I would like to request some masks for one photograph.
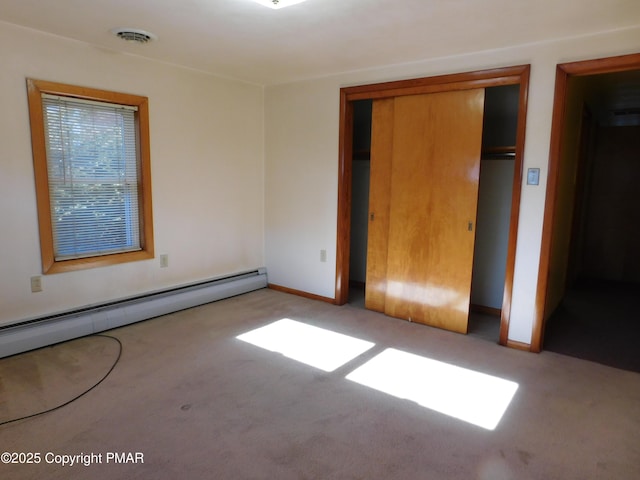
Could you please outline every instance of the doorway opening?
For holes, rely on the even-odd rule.
[[[521,66],[495,70],[341,89],[341,103],[339,208],[336,289],[336,304],[350,303],[364,308],[364,296],[366,275],[368,210],[372,104],[374,99],[433,92],[481,87],[485,89],[485,109],[483,121],[482,157],[480,171],[480,188],[476,235],[476,251],[481,253],[474,255],[473,275],[471,292],[469,333],[518,348],[523,346],[511,344],[508,340],[508,329],[520,192],[529,66]]]
[[[538,297],[542,317],[537,320],[533,336],[534,346],[628,370],[640,371],[640,356],[637,352],[637,342],[640,337],[640,326],[637,321],[637,299],[640,295],[640,254],[637,247],[640,242],[640,195],[637,187],[640,176],[640,54],[558,65],[551,150]]]

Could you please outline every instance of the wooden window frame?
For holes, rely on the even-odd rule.
[[[151,181],[148,98],[141,96],[32,79],[27,79],[27,85],[36,194],[42,267],[42,274],[51,274],[86,269],[154,258]],[[139,187],[138,191],[140,236],[141,250],[130,252],[108,254],[74,259],[56,260],[54,254],[54,242],[50,203],[45,134],[42,101],[42,93],[65,97],[138,107],[135,116],[138,164],[139,162]]]

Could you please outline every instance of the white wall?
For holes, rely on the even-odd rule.
[[[0,325],[61,311],[264,266],[264,92],[262,87],[221,79],[193,71],[100,49],[81,43],[0,22],[0,90],[2,98],[0,116]],[[25,81],[26,77],[149,96],[152,179],[156,257],[163,252],[169,255],[169,267],[160,269],[158,259],[75,272],[42,276],[43,293],[30,293],[30,276],[41,274],[37,218]]]
[[[296,84],[276,89],[265,100],[266,151],[265,172],[265,188],[268,193],[265,197],[265,252],[269,252],[266,259],[269,282],[330,298],[334,297],[337,210],[338,134],[338,111],[336,102],[338,93],[333,80],[325,83],[321,81]],[[327,262],[320,262],[321,249],[327,250]]]
[[[482,159],[481,161],[473,265],[473,271],[471,291],[471,304],[493,308],[498,310],[502,309],[510,222],[510,213],[514,167],[514,160],[508,159]]]
[[[337,208],[339,88],[348,86],[524,64],[532,64],[528,108],[524,168],[537,167],[541,169],[540,186],[522,186],[522,192],[509,339],[530,344],[533,322],[543,216],[556,64],[565,62],[634,53],[640,50],[640,26],[631,28],[579,37],[445,58],[441,58],[270,87],[266,89],[265,109],[266,137],[265,247],[266,263],[271,283],[327,297],[334,298]],[[320,263],[318,251],[325,247],[328,252],[328,263]]]

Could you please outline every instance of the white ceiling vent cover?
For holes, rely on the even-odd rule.
[[[132,28],[115,28],[110,31],[118,37],[126,41],[144,44],[157,39],[157,36],[149,32],[143,30]]]

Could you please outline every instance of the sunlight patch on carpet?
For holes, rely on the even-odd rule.
[[[271,351],[280,353],[287,357],[325,371],[330,372],[350,361],[376,345],[370,342],[286,318],[235,337],[240,340]]]
[[[456,418],[489,430],[495,429],[509,405],[518,387],[517,383],[500,378],[417,355],[390,348],[384,351],[351,373],[345,378],[360,384],[400,398],[410,400],[422,406]]]

